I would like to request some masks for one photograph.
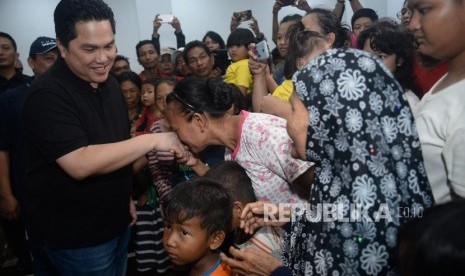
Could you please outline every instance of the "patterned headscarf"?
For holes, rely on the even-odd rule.
[[[423,209],[432,206],[433,200],[425,172],[420,145],[411,111],[399,85],[385,66],[367,53],[353,49],[334,49],[314,59],[302,70],[296,73],[293,78],[297,93],[308,109],[310,122],[307,133],[306,155],[308,160],[316,163],[315,177],[311,190],[311,208],[304,212],[296,212],[289,237],[285,263],[297,275],[387,275],[396,271],[394,256],[397,244],[397,233],[399,226],[414,216],[420,216]],[[338,219],[325,218],[325,203],[327,211],[336,204]],[[357,209],[361,218],[356,218]]]

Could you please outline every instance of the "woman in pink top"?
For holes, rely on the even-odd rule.
[[[199,153],[209,145],[222,145],[226,147],[225,159],[235,161],[244,167],[252,181],[255,194],[259,200],[270,201],[274,203],[282,203],[305,202],[309,197],[309,187],[311,183],[313,174],[310,162],[302,161],[291,157],[290,152],[292,141],[286,131],[286,120],[272,115],[242,111],[239,115],[234,115],[235,101],[240,90],[234,85],[225,83],[219,78],[213,78],[209,80],[198,78],[186,78],[177,84],[172,92],[167,98],[166,118],[183,143],[187,145],[193,153]],[[190,164],[196,166],[200,164]]]

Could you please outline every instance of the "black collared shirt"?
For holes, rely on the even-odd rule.
[[[13,77],[9,80],[2,76],[0,76],[0,95],[7,90],[18,86],[22,84],[29,83],[32,81],[32,77],[25,75],[21,73],[21,74],[16,73]]]
[[[132,170],[127,166],[108,174],[91,177],[81,181],[72,178],[57,164],[55,160],[77,149],[90,145],[118,142],[129,138],[129,126],[127,118],[127,110],[122,93],[116,80],[111,76],[95,90],[90,83],[79,78],[71,71],[63,59],[59,58],[52,68],[32,83],[22,111],[25,136],[26,178],[26,192],[30,199],[29,223],[31,231],[39,238],[54,248],[79,248],[99,245],[116,237],[128,227],[129,219],[129,201],[132,185]]]

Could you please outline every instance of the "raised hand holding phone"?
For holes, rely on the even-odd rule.
[[[266,61],[269,59],[270,55],[270,54],[267,42],[264,40],[263,40],[256,44],[256,48],[257,58],[259,61]]]
[[[256,44],[252,43],[249,46],[249,52],[248,50],[249,60],[249,68],[253,75],[258,75],[265,74],[266,70],[266,69],[268,65],[262,61],[259,60]]]
[[[172,23],[174,18],[175,17],[171,14],[160,14],[159,13],[158,18],[161,22],[162,24],[165,23]]]
[[[246,11],[234,12],[233,15],[237,20],[239,23],[245,21],[251,20],[252,18],[252,11],[250,10],[244,10]]]

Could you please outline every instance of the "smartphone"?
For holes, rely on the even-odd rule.
[[[258,60],[263,61],[264,61],[268,60],[270,56],[270,52],[266,41],[264,40],[263,40],[256,44],[256,51],[258,58]]]
[[[283,8],[285,6],[296,5],[294,6],[298,5],[299,0],[283,0],[281,1],[282,3]]]
[[[250,10],[244,10],[246,11],[234,12],[233,15],[239,22],[241,22],[253,19],[252,18],[252,11]]]
[[[159,14],[158,17],[161,21],[161,23],[172,23],[172,22],[174,18],[175,17],[171,14]]]

